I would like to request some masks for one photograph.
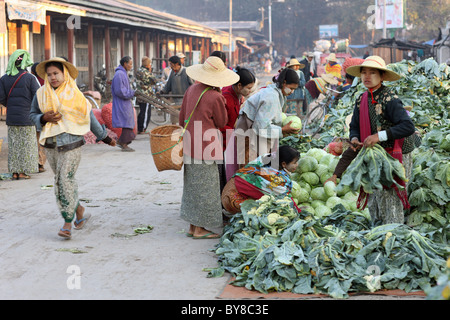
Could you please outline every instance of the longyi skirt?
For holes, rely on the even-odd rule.
[[[38,172],[39,159],[37,139],[36,138],[36,131],[35,126],[8,126],[8,169],[10,173],[21,173],[30,174]]]
[[[184,179],[183,192],[180,213],[181,218],[193,225],[205,228],[219,228],[223,226],[222,209],[220,187],[219,173],[216,162],[207,165],[203,160],[201,164],[194,163],[194,159],[185,156],[184,161]]]

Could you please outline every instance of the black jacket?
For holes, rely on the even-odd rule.
[[[29,73],[24,74],[11,92],[11,95],[7,98],[11,88],[22,73],[26,71],[19,69],[20,73],[15,76],[4,75],[4,76],[0,78],[0,104],[1,104],[7,107],[7,113],[6,124],[9,126],[29,126],[34,125],[29,118],[31,103],[37,91],[41,86],[35,76]]]

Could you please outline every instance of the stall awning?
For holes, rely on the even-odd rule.
[[[6,0],[7,10],[9,20],[23,20],[31,22],[37,22],[43,25],[46,25],[46,12],[49,11],[57,12],[63,14],[82,16],[86,16],[86,11],[55,4],[46,3],[40,2],[35,2],[23,0]]]

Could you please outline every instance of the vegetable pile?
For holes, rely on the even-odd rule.
[[[408,292],[420,289],[425,290],[431,287],[430,281],[437,280],[446,267],[445,257],[450,254],[450,247],[432,241],[406,225],[398,224],[381,225],[373,228],[368,214],[348,211],[341,205],[336,206],[334,212],[323,219],[319,219],[305,210],[298,214],[293,207],[291,199],[265,196],[258,200],[248,200],[241,206],[242,212],[232,217],[230,225],[226,226],[216,252],[219,259],[219,267],[209,270],[208,277],[220,277],[227,271],[236,277],[232,284],[265,293],[273,291],[288,291],[300,294],[323,293],[335,298],[347,298],[350,292],[372,292],[382,289],[402,289]]]

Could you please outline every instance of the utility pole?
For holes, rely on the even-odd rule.
[[[231,67],[233,66],[232,47],[232,0],[230,0],[229,5],[229,66]]]
[[[383,39],[386,39],[387,37],[387,31],[386,20],[387,22],[386,2],[388,0],[383,0]]]

